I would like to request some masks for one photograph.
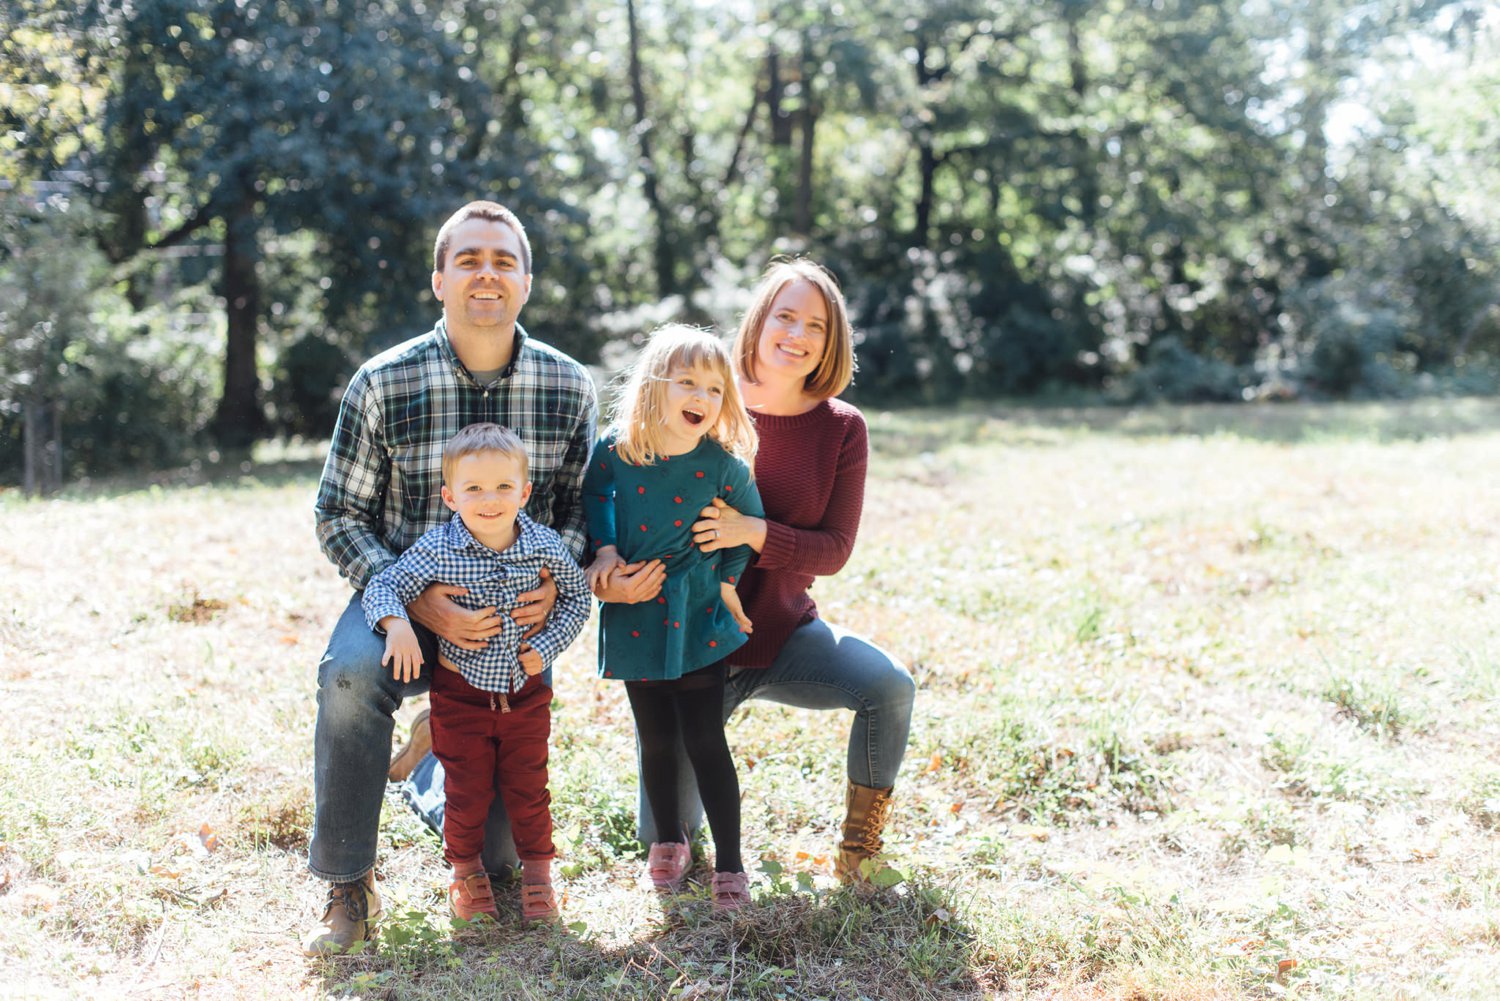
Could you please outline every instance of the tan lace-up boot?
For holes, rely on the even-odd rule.
[[[373,870],[359,881],[330,884],[325,910],[321,919],[309,932],[304,943],[304,955],[317,956],[344,953],[355,943],[374,939],[375,926],[381,916],[382,908]]]
[[[861,863],[879,854],[883,848],[882,833],[889,819],[893,807],[892,790],[867,787],[849,782],[846,796],[846,816],[842,828],[842,836],[835,864],[836,876],[846,884],[868,883],[868,875],[861,872]]]

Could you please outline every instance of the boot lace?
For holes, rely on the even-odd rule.
[[[367,920],[369,902],[362,883],[358,882],[336,883],[330,885],[325,916],[332,913],[334,907],[341,905],[350,922],[359,922]]]

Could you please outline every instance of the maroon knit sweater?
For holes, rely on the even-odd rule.
[[[766,511],[767,533],[763,550],[743,576],[738,591],[754,629],[746,645],[729,657],[733,665],[764,668],[770,665],[793,630],[818,615],[808,590],[816,576],[834,575],[844,566],[853,548],[861,515],[868,458],[868,437],[863,415],[853,406],[833,398],[797,416],[754,415],[760,443],[755,465],[756,483]]]

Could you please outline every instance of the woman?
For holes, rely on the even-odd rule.
[[[882,831],[890,814],[892,789],[906,748],[915,689],[910,673],[889,654],[860,637],[822,620],[808,590],[816,577],[837,574],[852,553],[862,509],[868,454],[867,427],[858,409],[835,398],[850,382],[856,365],[845,300],[832,274],[814,262],[797,260],[773,263],[757,288],[732,346],[739,389],[760,436],[754,472],[767,515],[754,518],[716,501],[693,526],[695,539],[705,553],[747,544],[756,553],[738,588],[742,604],[754,627],[748,642],[731,656],[725,695],[726,718],[743,702],[755,698],[807,709],[849,709],[855,712],[848,745],[846,808],[836,862],[837,875],[846,883],[866,881],[872,869],[861,864],[882,850]],[[690,772],[679,793],[684,807],[697,804]],[[640,811],[642,843],[655,841],[647,809]]]

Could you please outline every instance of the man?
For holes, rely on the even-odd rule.
[[[534,488],[525,512],[558,532],[576,559],[584,552],[584,520],[578,491],[596,430],[597,400],[591,377],[576,360],[529,337],[517,321],[532,288],[532,254],[524,228],[512,211],[494,202],[475,200],[446,220],[435,241],[432,291],[443,306],[443,318],[432,330],[370,359],[352,378],[343,400],[316,501],[317,535],[324,551],[356,589],[335,628],[318,670],[318,713],[315,734],[315,814],[308,869],[331,884],[325,910],[303,945],[307,955],[335,954],[369,938],[382,909],[374,877],[379,816],[384,795],[394,711],[405,697],[427,690],[430,672],[403,684],[381,662],[385,642],[364,623],[360,589],[428,529],[448,519],[439,491],[442,448],[463,426],[487,420],[515,430],[527,446]],[[433,584],[406,608],[412,620],[424,627],[424,662],[436,667],[435,633],[464,649],[480,649],[501,631],[500,616],[508,614],[529,630],[546,620],[557,591],[546,579],[540,588],[521,594],[518,608],[469,610],[450,599],[464,589]],[[484,856],[488,866],[515,859],[502,818],[491,814]]]

